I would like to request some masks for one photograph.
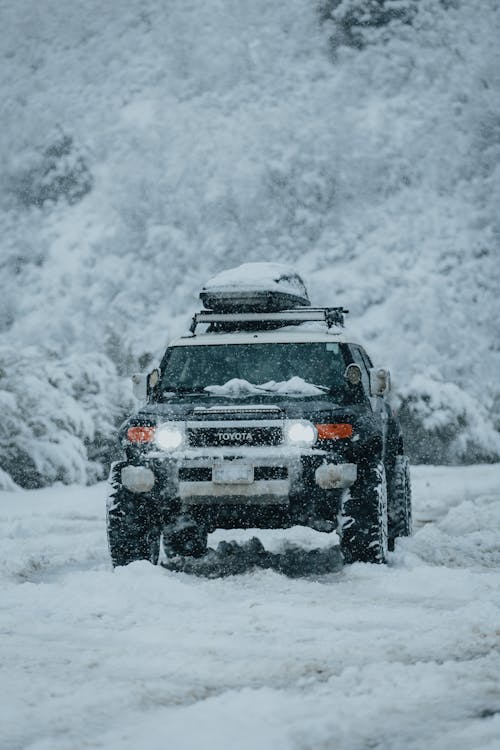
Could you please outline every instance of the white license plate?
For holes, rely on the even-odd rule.
[[[248,484],[253,482],[254,478],[253,466],[247,462],[241,461],[226,461],[214,464],[212,472],[212,478],[214,483],[225,484]]]

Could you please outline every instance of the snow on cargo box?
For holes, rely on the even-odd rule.
[[[200,297],[204,307],[215,312],[245,312],[276,311],[310,305],[307,290],[301,276],[292,268],[283,264],[264,262],[243,264],[235,268],[224,271],[210,279],[201,290]]]

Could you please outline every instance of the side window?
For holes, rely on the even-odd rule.
[[[364,357],[363,359],[362,350],[357,346],[351,345],[350,348],[352,356],[354,363],[360,367],[362,374],[362,381],[363,387],[367,396],[371,395],[370,394],[368,370]]]

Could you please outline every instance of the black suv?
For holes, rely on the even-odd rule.
[[[169,345],[159,367],[144,379],[145,405],[124,423],[119,434],[124,458],[112,467],[108,514],[108,540],[114,566],[140,559],[158,562],[161,539],[167,556],[181,555],[202,556],[207,548],[207,534],[217,528],[284,528],[300,524],[326,531],[338,530],[344,561],[384,562],[397,537],[411,535],[411,506],[409,473],[400,426],[385,399],[389,389],[389,372],[375,368],[364,349],[344,336],[342,308],[302,308],[261,313],[204,311],[195,316],[191,334]]]

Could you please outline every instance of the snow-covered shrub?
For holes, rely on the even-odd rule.
[[[118,375],[157,364],[167,341],[187,329],[202,284],[213,274],[242,262],[267,260],[294,264],[304,276],[315,304],[346,304],[374,359],[389,366],[402,384],[431,365],[481,404],[482,414],[500,424],[500,351],[497,328],[500,311],[498,247],[500,234],[500,87],[499,4],[497,0],[308,1],[233,3],[228,0],[189,4],[181,0],[125,0],[121,3],[44,1],[36,15],[26,13],[22,2],[7,0],[2,5],[1,72],[6,94],[0,101],[3,127],[0,131],[0,342],[14,351],[42,342],[64,361],[88,351],[105,355]],[[332,62],[328,40],[342,25],[363,40],[362,48],[339,43]],[[88,185],[89,158],[81,143],[91,152],[94,186],[82,201],[70,185]],[[426,434],[412,405],[415,434]],[[21,386],[7,389],[25,404]],[[318,2],[326,9],[322,26],[318,21]],[[24,411],[19,410],[16,423],[21,436]],[[460,427],[447,431],[453,443]]]
[[[418,10],[419,0],[324,0],[319,7],[321,22],[332,21],[332,31],[331,42],[333,46],[343,44],[360,49],[370,40],[369,32],[374,29],[379,29],[397,23],[410,25]]]
[[[132,407],[130,386],[118,378],[114,366],[106,356],[94,354],[69,356],[62,360],[51,353],[35,347],[20,352],[3,346],[0,350],[0,407],[2,415],[0,422],[0,465],[5,484],[6,475],[23,487],[39,487],[55,481],[84,483],[104,477],[113,447],[114,433],[126,410]]]
[[[107,335],[105,339],[105,353],[114,365],[119,376],[128,376],[132,374],[137,367],[137,362],[132,352],[130,344],[116,329],[109,325],[107,326]],[[145,369],[146,365],[150,361],[144,358],[144,354],[140,358],[139,369]]]
[[[399,414],[406,440],[406,450],[414,462],[442,464],[451,463],[471,463],[477,461],[494,461],[500,459],[500,433],[492,426],[491,416],[479,402],[455,384],[443,381],[437,373],[414,376],[407,387],[400,390],[399,395],[400,401]]]
[[[369,44],[388,41],[392,37],[396,37],[402,26],[412,26],[423,5],[427,13],[434,13],[440,8],[447,9],[456,7],[460,0],[323,0],[319,3],[318,10],[321,23],[328,25],[330,36],[330,43],[333,50],[339,46],[344,45],[358,49],[362,49]]]
[[[22,204],[27,207],[33,206],[41,207],[48,203],[55,203],[64,198],[70,205],[80,201],[93,187],[93,178],[83,156],[76,147],[72,137],[62,132],[40,153],[32,155],[29,163],[20,173],[12,178],[12,189]]]

